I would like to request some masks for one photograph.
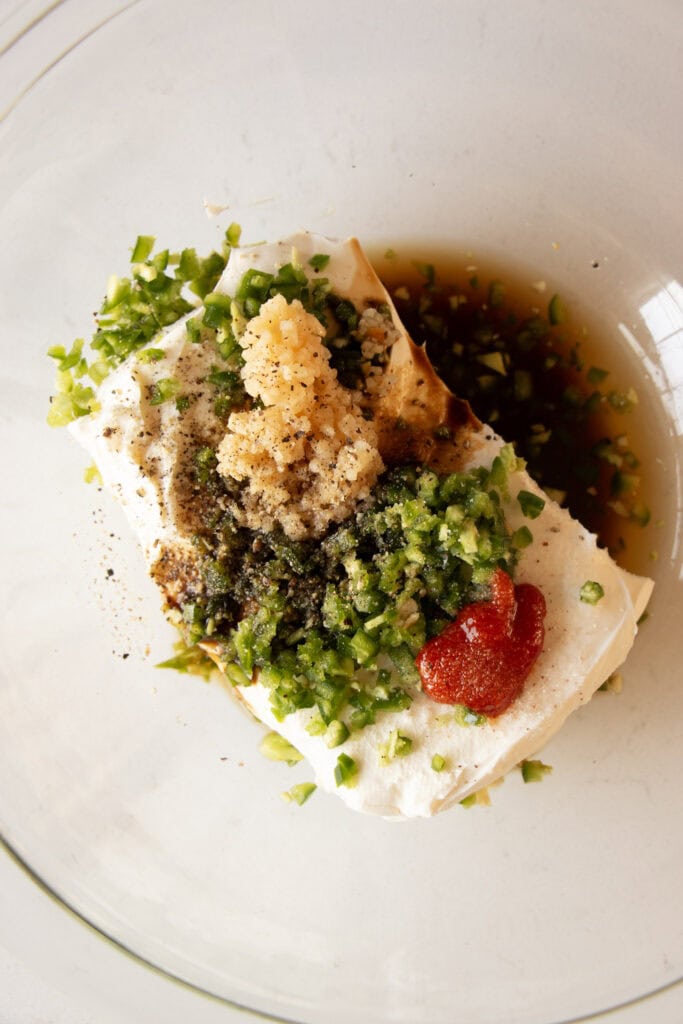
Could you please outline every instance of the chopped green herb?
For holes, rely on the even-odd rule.
[[[325,734],[328,727],[320,716],[321,715],[315,715],[306,726],[307,733],[312,736],[319,736]]]
[[[637,502],[631,509],[630,514],[630,518],[639,525],[643,527],[647,526],[650,521],[651,516],[650,509],[642,502]]]
[[[282,798],[287,802],[294,802],[300,806],[306,802],[317,788],[316,784],[308,782],[303,782],[293,785],[291,789],[282,793]]]
[[[241,235],[241,227],[237,222],[232,222],[229,226],[226,232],[226,240],[229,246],[234,247],[238,247]]]
[[[222,663],[222,671],[229,681],[234,686],[247,686],[252,685],[253,681],[251,677],[247,676],[240,666],[234,662]]]
[[[609,371],[591,366],[587,372],[586,377],[589,384],[596,385],[601,383],[606,379],[609,374]]]
[[[607,396],[607,400],[614,410],[620,413],[626,413],[631,411],[638,403],[638,395],[634,388],[630,387],[625,393],[614,391],[610,391]]]
[[[620,672],[613,672],[608,678],[599,688],[599,692],[609,692],[617,694],[621,693],[623,685],[623,678]]]
[[[539,760],[530,759],[524,760],[519,765],[524,783],[541,782],[545,775],[552,772],[552,766],[545,764]]]
[[[178,261],[178,274],[184,280],[190,280],[198,276],[201,272],[201,263],[194,248],[185,248],[180,254]]]
[[[76,339],[68,353],[63,346],[53,346],[49,348],[47,353],[49,357],[57,361],[59,373],[63,373],[77,366],[81,360],[84,343],[83,339]]]
[[[604,589],[601,584],[595,581],[587,581],[580,587],[580,600],[585,603],[592,605],[597,604],[604,596]]]
[[[345,742],[349,735],[348,727],[341,721],[335,719],[329,723],[326,729],[324,738],[327,746],[331,748],[337,747]]]
[[[526,490],[520,490],[517,496],[518,502],[523,513],[527,518],[536,519],[541,513],[545,506],[545,501],[538,496]]]
[[[314,270],[318,271],[324,269],[329,262],[330,258],[329,254],[315,254],[309,259],[309,264]]]
[[[335,316],[348,331],[352,331],[357,328],[359,320],[359,315],[354,305],[348,300],[338,300],[333,306],[333,311]]]
[[[334,776],[337,787],[344,786],[348,788],[353,788],[357,784],[358,770],[358,766],[354,760],[346,754],[343,753],[338,756],[334,772]]]
[[[435,281],[435,269],[434,264],[417,260],[413,260],[412,264],[419,273],[424,279],[425,283],[428,288],[433,286]]]
[[[581,391],[577,386],[569,385],[564,390],[562,394],[562,400],[568,405],[578,408],[582,405],[583,399]]]
[[[215,665],[207,655],[197,645],[187,645],[182,640],[174,644],[175,655],[169,659],[157,664],[156,668],[168,669],[200,676],[208,680],[215,669]]]
[[[515,531],[512,536],[512,546],[520,550],[521,550],[529,546],[533,541],[533,535],[527,526],[522,526]]]
[[[454,705],[453,710],[453,719],[458,725],[463,727],[474,726],[480,726],[486,723],[486,717],[472,710],[464,705]]]
[[[431,766],[432,770],[438,773],[442,771],[446,768],[446,759],[442,755],[438,754],[434,754],[431,762]]]
[[[83,478],[85,483],[97,483],[100,487],[103,482],[100,472],[97,466],[93,463],[84,470]]]
[[[199,317],[192,317],[187,320],[185,326],[189,340],[194,344],[200,344],[202,341],[202,326]]]
[[[161,349],[149,347],[139,351],[137,354],[137,360],[144,363],[157,362],[164,358],[166,353]]]
[[[462,799],[459,804],[466,808],[474,806],[490,806],[491,802],[489,791],[486,786]]]
[[[98,409],[100,404],[96,402],[94,388],[77,383],[73,379],[69,370],[58,375],[58,381],[59,393],[51,397],[47,420],[48,424],[53,427],[59,427],[64,426],[76,419]]]
[[[180,383],[176,380],[172,378],[161,378],[152,384],[150,392],[150,405],[157,406],[177,397],[180,387]]]
[[[48,354],[58,362],[56,394],[52,397],[48,417],[50,426],[62,426],[99,408],[94,389],[79,382],[86,373],[97,387],[113,369],[135,352],[144,348],[164,328],[176,322],[195,307],[185,296],[185,288],[201,299],[212,290],[225,266],[229,251],[239,233],[234,224],[227,231],[222,253],[215,252],[203,259],[197,257],[193,250],[184,250],[179,256],[171,257],[167,249],[152,256],[153,236],[139,236],[132,250],[130,279],[111,275],[97,319],[97,328],[91,342],[88,357],[83,354],[83,341],[79,339],[68,354],[62,346],[52,346]],[[155,361],[156,356],[152,354],[142,360]]]
[[[495,280],[490,283],[489,287],[488,302],[491,307],[496,308],[502,306],[505,298],[505,288],[502,282]]]
[[[507,371],[504,354],[498,351],[486,353],[481,354],[476,357],[479,363],[498,374],[505,375]]]
[[[634,474],[617,470],[612,476],[610,483],[610,490],[613,495],[621,497],[635,494],[640,486],[640,477]]]
[[[566,310],[562,301],[559,296],[560,295],[554,294],[551,299],[548,306],[548,318],[551,325],[557,325],[563,323],[566,319]]]
[[[138,236],[135,246],[133,248],[131,256],[131,263],[140,263],[146,261],[149,257],[153,249],[156,240],[154,236]]]
[[[385,743],[379,745],[379,760],[381,765],[387,764],[396,758],[404,757],[408,755],[412,748],[412,739],[399,733],[398,728],[391,731]]]
[[[518,369],[514,371],[513,378],[514,398],[518,401],[525,401],[531,398],[534,390],[533,385],[533,379],[532,374],[528,371]]]
[[[548,497],[559,505],[563,505],[567,497],[567,492],[563,490],[546,487],[546,493]]]
[[[525,468],[525,463],[523,459],[517,456],[513,443],[506,443],[500,450],[499,456],[507,473],[512,473]]]
[[[213,292],[206,295],[204,301],[204,314],[201,322],[206,326],[212,328],[220,328],[230,323],[232,315],[232,299],[228,296],[221,293]]]
[[[274,761],[283,761],[292,766],[302,760],[303,756],[293,745],[277,732],[269,732],[262,740],[259,746],[260,752],[267,758]]]

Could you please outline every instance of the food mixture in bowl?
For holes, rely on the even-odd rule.
[[[91,454],[104,484],[123,505],[184,645],[171,665],[200,668],[208,659],[231,681],[235,694],[269,730],[264,750],[284,760],[308,759],[316,778],[292,794],[302,802],[316,785],[338,794],[352,808],[385,816],[427,816],[473,796],[539,751],[572,710],[587,700],[623,662],[632,644],[653,584],[620,569],[591,533],[534,482],[516,451],[440,381],[424,349],[411,339],[390,296],[354,238],[342,243],[304,232],[275,244],[241,247],[231,227],[224,252],[199,261],[193,250],[152,256],[152,238],[137,239],[131,281],[112,280],[87,360],[79,342],[69,353],[57,348],[60,390],[51,403],[50,421],[66,424]],[[482,377],[504,376],[504,353],[481,352]],[[445,328],[425,303],[421,323],[437,333]],[[458,342],[453,340],[444,373],[457,376]]]

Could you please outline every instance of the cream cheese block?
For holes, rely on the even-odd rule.
[[[510,473],[504,511],[510,530],[528,524],[515,497],[521,489],[544,497],[545,506],[533,525],[533,541],[520,555],[514,581],[533,583],[543,591],[547,608],[544,645],[520,696],[504,714],[478,725],[463,725],[451,708],[417,692],[409,709],[378,715],[376,722],[350,735],[341,748],[331,749],[305,729],[316,710],[302,709],[278,721],[271,710],[269,690],[258,681],[235,688],[238,696],[260,721],[289,740],[309,761],[319,787],[335,793],[353,809],[388,817],[431,816],[495,781],[522,760],[536,754],[576,708],[588,701],[601,684],[623,663],[633,643],[638,622],[652,591],[652,582],[622,571],[584,528],[539,489],[522,468]],[[193,562],[191,499],[181,468],[183,451],[198,441],[216,447],[226,429],[216,418],[200,382],[211,368],[212,354],[189,340],[183,320],[152,342],[164,355],[152,363],[130,358],[106,379],[98,391],[99,411],[72,424],[71,431],[92,456],[107,487],[121,503],[142,546],[146,563],[171,605],[175,596],[173,572],[159,573],[160,558],[172,552],[187,563]],[[380,450],[386,461],[420,462],[442,473],[490,465],[505,443],[456,399],[436,377],[423,351],[411,342],[388,295],[355,239],[341,243],[302,231],[284,242],[234,249],[216,290],[232,297],[247,268],[273,272],[291,261],[305,266],[314,254],[330,255],[324,271],[336,295],[350,300],[360,312],[379,302],[388,309],[394,329],[390,358],[370,399]],[[191,383],[194,389],[190,411],[181,416],[172,402],[150,406],[150,388],[167,377]],[[386,761],[378,752],[395,729],[412,740],[410,756]],[[335,785],[334,769],[342,749],[360,768],[353,787]],[[580,588],[587,580],[599,582],[605,595],[595,606],[579,600]],[[449,440],[434,441],[434,426],[446,422],[452,427]],[[446,760],[443,770],[435,773],[431,762],[436,753]],[[397,441],[395,425],[399,416],[403,427]]]

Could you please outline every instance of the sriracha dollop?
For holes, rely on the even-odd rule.
[[[526,679],[543,647],[546,606],[542,592],[532,584],[515,584],[503,569],[497,569],[491,579],[491,600],[466,605],[451,624],[424,645],[416,659],[424,692],[439,703],[462,704],[477,713],[492,717],[501,715],[521,693]]]

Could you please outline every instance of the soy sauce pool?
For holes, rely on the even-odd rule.
[[[613,386],[608,346],[600,344],[600,332],[544,281],[525,280],[506,269],[474,263],[456,265],[450,260],[403,262],[390,255],[374,262],[414,342],[424,345],[438,373],[453,392],[469,401],[476,415],[506,439],[513,441],[534,479],[593,533],[623,565],[643,567],[642,528],[650,521],[640,458],[631,441],[637,434],[638,400],[635,388]]]

